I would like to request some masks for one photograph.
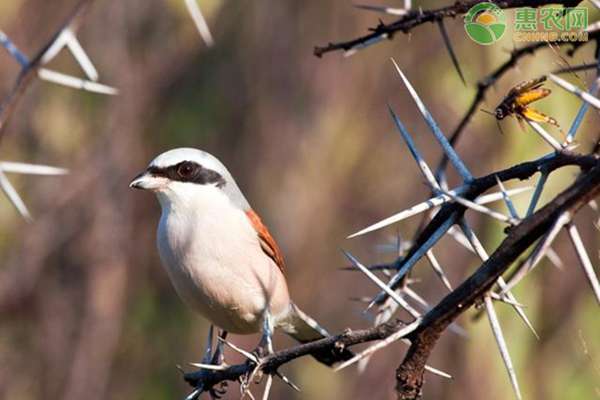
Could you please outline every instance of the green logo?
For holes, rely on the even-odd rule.
[[[490,45],[501,39],[506,30],[506,18],[503,10],[494,4],[487,2],[483,2],[472,7],[465,16],[465,29],[469,37],[474,41],[482,45]]]

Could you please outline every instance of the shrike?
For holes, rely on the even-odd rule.
[[[312,341],[326,337],[328,333],[311,318],[302,312],[290,299],[284,271],[284,261],[281,251],[261,219],[250,206],[226,167],[215,157],[206,152],[191,148],[180,148],[165,152],[154,159],[145,170],[130,183],[130,187],[154,191],[162,209],[157,235],[157,243],[160,257],[177,292],[186,304],[225,331],[238,334],[249,334],[263,331],[263,339],[270,339],[271,327],[278,328],[301,343]],[[351,358],[352,353],[347,350],[336,350],[314,355],[320,362],[329,365]]]

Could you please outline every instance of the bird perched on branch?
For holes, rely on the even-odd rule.
[[[258,349],[270,351],[272,328],[278,328],[301,343],[309,342],[326,337],[328,333],[311,318],[302,312],[290,299],[284,271],[284,261],[280,249],[257,213],[252,209],[228,170],[217,158],[206,152],[191,148],[180,148],[165,152],[154,159],[145,170],[130,183],[130,187],[152,191],[156,194],[162,210],[157,236],[157,242],[161,260],[177,292],[184,302],[224,331],[239,334],[264,333]],[[328,365],[351,358],[353,353],[344,349],[324,352],[313,355],[321,362]]]

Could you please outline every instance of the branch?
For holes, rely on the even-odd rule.
[[[458,1],[451,5],[436,9],[430,10],[420,10],[410,11],[405,15],[395,21],[388,24],[380,23],[376,27],[368,29],[372,33],[347,41],[334,43],[330,43],[325,46],[316,46],[314,49],[314,55],[321,58],[323,54],[339,50],[348,51],[358,47],[363,47],[369,44],[386,38],[391,40],[396,32],[400,32],[407,33],[417,26],[421,25],[428,22],[435,22],[447,18],[454,18],[461,14],[465,13],[472,7],[482,1],[472,0],[464,2]],[[532,7],[536,8],[550,4],[559,4],[565,7],[575,7],[580,0],[505,0],[503,1],[491,1],[501,8],[505,9],[521,7]]]
[[[325,351],[340,352],[346,347],[375,340],[386,339],[406,325],[400,320],[396,320],[363,330],[347,330],[343,333],[283,350],[275,353],[264,358],[259,368],[262,372],[271,373],[277,371],[279,367],[299,357],[316,354]],[[195,388],[201,383],[206,390],[225,381],[237,381],[242,377],[253,372],[256,367],[254,363],[249,362],[242,364],[234,365],[222,370],[202,370],[185,374],[184,379]]]
[[[468,190],[463,193],[462,197],[471,200],[497,184],[496,177],[503,182],[514,179],[525,180],[541,170],[549,172],[567,165],[577,165],[583,168],[589,168],[594,166],[599,162],[595,156],[581,155],[566,151],[549,156],[543,157],[536,160],[525,162],[500,171],[491,173],[485,176],[472,180],[469,184]],[[446,203],[435,216],[419,233],[413,242],[413,246],[409,250],[405,256],[399,257],[390,265],[396,269],[401,268],[406,260],[409,260],[432,235],[436,231],[448,220],[453,213],[458,213],[462,215],[466,207],[456,203]],[[377,302],[381,304],[381,299]]]
[[[565,152],[519,165],[473,180],[474,189],[468,192],[469,196],[478,191],[483,191],[496,184],[496,175],[500,180],[517,179],[524,179],[532,175],[541,167],[553,170],[566,165],[578,165],[585,171],[576,182],[547,205],[510,230],[508,236],[492,256],[469,278],[428,313],[414,331],[405,336],[411,340],[411,346],[402,364],[397,371],[398,390],[402,393],[420,393],[425,362],[437,340],[446,327],[485,293],[513,261],[547,230],[556,216],[566,210],[575,210],[587,202],[600,191],[600,162],[598,157],[581,155]],[[340,352],[345,348],[358,344],[388,338],[406,326],[400,319],[362,330],[347,330],[340,334],[280,351],[264,358],[258,367],[252,362],[234,365],[221,370],[202,370],[184,375],[185,380],[194,387],[201,385],[206,391],[225,381],[236,381],[253,373],[257,368],[264,373],[276,373],[281,366],[299,357],[317,354],[324,351]],[[408,399],[419,398],[409,396],[404,398]],[[462,207],[453,203],[452,207]]]
[[[47,50],[51,47],[66,27],[70,26],[75,29],[85,11],[86,11],[93,0],[80,0],[71,13],[55,32],[49,40],[36,52],[34,56],[27,64],[23,66],[12,88],[6,98],[0,104],[0,139],[2,138],[5,130],[6,124],[20,98],[31,82],[36,75],[38,70],[42,64],[42,59]]]
[[[570,57],[584,43],[577,43],[557,41],[555,42],[535,42],[517,49],[511,51],[509,59],[504,62],[500,65],[492,72],[477,82],[477,91],[467,111],[449,138],[450,143],[454,146],[471,119],[483,102],[489,89],[503,76],[515,66],[523,58],[528,55],[532,55],[541,49],[549,48],[552,46],[563,46],[568,45],[572,46],[569,52]],[[436,169],[437,176],[445,170],[448,160],[445,153]],[[581,67],[579,69],[573,68],[564,68],[556,71],[559,73],[574,72],[585,69]],[[600,30],[596,30],[589,33],[588,39],[596,39],[600,38]]]
[[[443,331],[461,314],[481,299],[484,294],[491,289],[497,280],[524,251],[544,234],[552,225],[553,221],[565,212],[575,212],[600,193],[600,161],[596,160],[596,166],[582,174],[579,179],[545,206],[510,230],[508,235],[486,262],[472,275],[423,317],[423,321],[417,329],[409,335],[412,344],[396,374],[399,399],[416,399],[420,398],[425,362]]]

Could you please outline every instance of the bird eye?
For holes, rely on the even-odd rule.
[[[194,165],[192,163],[188,162],[183,162],[178,166],[177,171],[178,175],[183,178],[189,178],[193,173],[195,169]]]

